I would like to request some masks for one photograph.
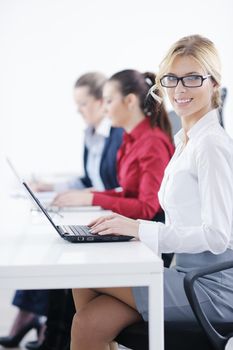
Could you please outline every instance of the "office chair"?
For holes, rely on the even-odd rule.
[[[228,269],[233,268],[233,261],[228,262],[202,268],[196,269],[188,273],[187,274],[184,280],[184,288],[191,307],[197,320],[197,323],[181,322],[165,322],[165,350],[233,350],[233,323],[227,322],[216,323],[212,325],[203,311],[200,305],[194,289],[195,281],[200,277]],[[149,350],[148,335],[148,323],[142,321],[130,326],[125,329],[117,336],[116,341],[121,344],[133,350]]]
[[[219,121],[222,127],[224,128],[224,122],[223,113],[223,109],[225,102],[227,94],[227,89],[226,87],[222,87],[221,90],[221,105],[218,109],[219,115]]]
[[[173,137],[181,128],[181,120],[179,116],[175,113],[175,111],[171,110],[173,111],[168,112],[168,116],[171,124],[172,130]]]

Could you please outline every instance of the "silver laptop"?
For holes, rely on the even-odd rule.
[[[6,156],[6,161],[11,170],[15,176],[17,180],[20,184],[21,185],[23,180],[20,176],[16,169],[9,158],[7,157]]]
[[[48,191],[44,192],[38,192],[34,193],[38,199],[42,202],[47,211],[52,212],[56,212],[60,211],[65,212],[70,212],[93,211],[97,211],[101,210],[101,206],[84,206],[86,207],[80,206],[69,206],[59,207],[52,205],[51,204],[57,193],[53,191]],[[9,157],[6,157],[6,161],[12,172],[21,186],[24,180],[19,174]],[[38,211],[37,207],[36,208]]]
[[[47,211],[42,205],[38,199],[34,194],[27,184],[23,181],[23,185],[28,193],[32,199],[34,201],[56,231],[62,238],[70,242],[75,243],[80,243],[103,242],[113,242],[128,241],[134,237],[131,236],[117,235],[106,235],[102,236],[97,234],[91,234],[89,226],[77,225],[56,225]]]

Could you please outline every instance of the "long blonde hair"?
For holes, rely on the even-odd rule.
[[[173,44],[162,61],[159,67],[159,71],[156,76],[156,82],[155,86],[163,95],[164,90],[161,85],[160,80],[164,74],[168,72],[169,68],[177,56],[189,56],[193,58],[207,73],[211,75],[212,79],[215,83],[218,88],[214,91],[212,98],[212,108],[218,108],[221,104],[220,92],[221,78],[221,66],[219,56],[216,48],[212,41],[200,35],[191,35],[182,38]]]

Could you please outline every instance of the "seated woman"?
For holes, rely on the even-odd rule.
[[[71,189],[89,189],[94,188],[100,191],[106,189],[111,189],[117,187],[118,183],[116,175],[116,154],[122,142],[122,135],[123,129],[112,127],[109,119],[104,117],[103,88],[106,79],[103,74],[96,72],[92,72],[82,75],[76,82],[74,88],[74,99],[77,106],[78,113],[82,116],[87,126],[84,139],[84,169],[85,173],[83,177],[79,178],[74,178],[67,182],[54,184],[50,183],[36,182],[31,185],[35,191],[49,191],[54,190],[58,192],[62,192]]]
[[[105,111],[115,126],[125,127],[124,142],[117,155],[118,177],[123,190],[118,190],[95,192],[91,194],[96,202],[94,204],[100,205],[105,208],[109,208],[133,217],[143,217],[149,219],[161,213],[157,198],[157,192],[165,167],[173,152],[173,147],[171,140],[170,126],[165,109],[152,99],[147,100],[149,104],[145,107],[148,91],[154,82],[155,76],[149,73],[143,74],[133,70],[127,70],[115,74],[106,84],[104,88]],[[27,349],[50,350],[64,349],[64,343],[69,344],[70,325],[75,311],[68,294],[61,291],[51,291],[50,295],[46,337],[42,344],[27,344]],[[71,191],[61,195],[55,200],[55,204],[65,205],[92,204],[84,202],[84,198],[89,198],[89,193],[75,191]],[[59,306],[67,303],[68,306],[62,311]],[[81,202],[76,200],[82,197]]]
[[[112,127],[110,121],[104,117],[102,91],[106,79],[103,74],[96,72],[91,72],[81,76],[76,82],[74,88],[74,98],[79,112],[82,116],[87,125],[85,133],[84,165],[85,173],[84,177],[72,179],[70,182],[56,184],[40,183],[36,183],[32,184],[34,190],[41,191],[53,190],[62,191],[72,188],[90,188],[94,187],[98,190],[109,189],[117,187],[118,183],[116,176],[116,153],[122,142],[122,129]],[[8,336],[0,337],[0,345],[7,347],[16,347],[22,339],[31,328],[36,328],[39,334],[39,344],[43,339],[43,332],[44,328],[39,320],[39,316],[47,314],[49,291],[45,290],[21,290],[16,292],[13,301],[13,305],[17,306],[19,309]]]
[[[113,75],[106,83],[104,87],[103,94],[105,102],[105,109],[106,115],[110,118],[113,125],[124,129],[123,142],[117,154],[117,172],[119,183],[121,188],[105,191],[93,191],[89,193],[81,191],[70,191],[61,194],[56,197],[53,204],[57,206],[97,205],[132,218],[151,219],[160,214],[161,210],[157,195],[164,172],[164,170],[174,151],[172,140],[170,123],[166,112],[163,105],[160,104],[150,96],[147,98],[149,90],[154,83],[155,79],[155,75],[148,73],[142,74],[135,70],[124,70]]]
[[[182,129],[176,136],[176,151],[166,169],[159,193],[159,200],[166,213],[166,223],[136,221],[116,214],[98,219],[90,225],[94,234],[123,234],[130,235],[143,242],[155,252],[176,252],[176,267],[164,269],[164,321],[183,322],[197,322],[185,294],[183,282],[187,271],[199,267],[226,261],[233,258],[233,141],[219,124],[217,111],[220,101],[219,91],[221,79],[219,58],[214,44],[208,39],[198,35],[193,35],[181,39],[172,46],[162,63],[156,81],[156,88],[165,89],[176,113],[181,117]],[[77,312],[73,320],[71,350],[77,350],[108,350],[109,344],[123,328],[142,319],[148,322],[148,290],[145,286],[133,288],[103,288],[74,290],[73,294]],[[233,287],[233,268],[196,280],[195,289],[202,307],[210,322],[233,321],[232,291]]]

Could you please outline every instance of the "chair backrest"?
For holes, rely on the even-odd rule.
[[[221,105],[218,109],[219,115],[219,121],[222,127],[224,128],[224,125],[223,110],[226,99],[227,93],[227,89],[226,87],[222,87],[221,90]]]
[[[181,126],[181,122],[180,118],[174,111],[170,111],[169,113],[168,111],[168,116],[170,120],[172,128],[172,132],[173,136],[180,130]]]

